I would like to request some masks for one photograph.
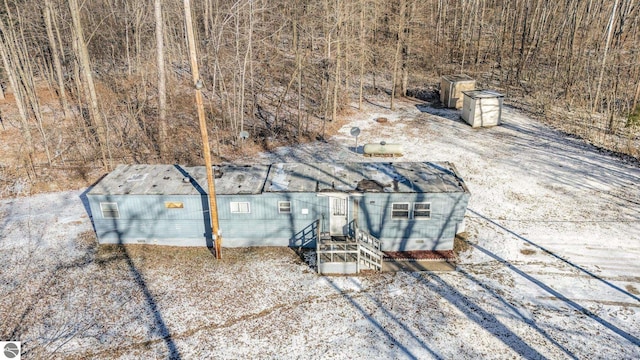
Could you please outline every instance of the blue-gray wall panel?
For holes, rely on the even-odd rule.
[[[151,195],[99,196],[92,195],[88,197],[94,219],[103,219],[100,204],[102,202],[114,202],[118,204],[118,208],[120,215],[120,219],[129,219],[152,220],[156,219],[175,220],[190,220],[201,219],[203,216],[203,200],[206,205],[206,197],[189,195],[181,196]],[[181,202],[184,208],[167,208],[165,202]]]
[[[452,249],[457,224],[463,220],[469,194],[463,193],[407,194],[389,193],[375,193],[373,194],[366,194],[358,200],[358,225],[380,239],[382,243],[383,250],[390,251],[423,250],[439,250]],[[409,203],[411,209],[416,202],[426,202],[431,203],[431,218],[427,220],[421,220],[407,219],[399,220],[391,218],[392,203]]]
[[[207,207],[206,197],[194,196],[128,195],[126,196],[89,196],[89,202],[97,235],[101,243],[141,243],[143,239],[148,239],[147,243],[159,243],[171,245],[198,246],[205,246],[205,221],[203,217],[203,203]],[[224,246],[255,246],[266,245],[289,246],[315,246],[315,242],[306,242],[301,239],[295,240],[303,230],[308,229],[315,222],[324,206],[317,203],[318,197],[314,194],[297,193],[292,194],[217,196],[218,211]],[[100,207],[101,202],[117,203],[120,217],[116,219],[104,219]],[[250,201],[251,212],[247,214],[230,213],[230,201]],[[291,214],[282,214],[278,212],[278,201],[291,201]],[[182,202],[185,208],[167,209],[164,204],[168,202]]]
[[[159,219],[157,220],[146,220],[134,219],[132,220],[115,222],[111,220],[95,220],[96,232],[100,238],[125,238],[129,239],[146,237],[151,238],[204,238],[204,224],[203,220],[179,220],[167,221]]]
[[[397,193],[367,193],[360,196],[353,196],[349,201],[349,219],[353,219],[353,210],[357,208],[357,222],[360,227],[382,240],[384,250],[394,251],[403,250],[437,250],[452,249],[457,224],[463,219],[469,197],[469,193],[437,193],[433,194]],[[98,238],[101,243],[136,243],[146,238],[151,243],[191,246],[205,246],[205,222],[203,209],[208,207],[206,196],[194,195],[175,196],[153,195],[122,195],[114,196],[92,195],[88,198]],[[224,246],[258,246],[263,245],[300,246],[299,233],[319,219],[323,229],[329,229],[329,197],[311,193],[266,193],[258,195],[222,195],[217,197],[218,211]],[[396,202],[430,202],[431,206],[431,220],[391,220],[391,204]],[[118,204],[120,219],[104,219],[100,207],[100,202],[114,202]],[[230,213],[231,201],[250,202],[251,212],[246,214]],[[278,201],[291,201],[291,214],[279,214]],[[165,202],[182,202],[183,208],[172,209],[165,206]],[[306,242],[304,246],[315,246],[315,243]]]

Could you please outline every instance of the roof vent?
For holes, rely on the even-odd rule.
[[[190,183],[190,179],[187,177],[185,177],[182,179],[183,183]]]
[[[358,183],[356,189],[357,191],[366,192],[380,192],[384,191],[384,189],[385,185],[375,180],[364,179],[359,182]]]

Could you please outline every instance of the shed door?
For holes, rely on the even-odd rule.
[[[348,212],[347,205],[347,198],[329,197],[330,205],[330,235],[335,236],[344,236],[348,234],[348,226],[347,216]]]

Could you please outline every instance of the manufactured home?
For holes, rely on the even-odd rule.
[[[321,239],[343,239],[366,233],[367,239],[375,237],[380,251],[451,250],[456,233],[460,231],[470,193],[452,163],[414,162],[369,162],[365,163],[281,163],[266,165],[220,165],[214,167],[217,209],[224,247],[271,246],[316,247]],[[182,246],[212,246],[205,166],[190,167],[177,165],[120,165],[86,192],[94,226],[100,244],[124,244],[137,243]]]

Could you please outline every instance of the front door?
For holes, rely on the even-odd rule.
[[[348,235],[348,225],[347,216],[348,212],[347,205],[347,198],[329,197],[330,205],[330,235],[335,236],[344,236]]]

